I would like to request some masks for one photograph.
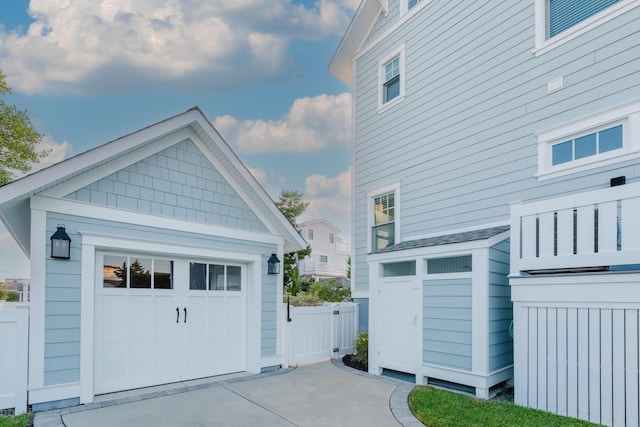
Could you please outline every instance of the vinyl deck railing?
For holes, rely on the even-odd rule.
[[[525,204],[514,204],[511,208],[511,237],[512,241],[511,274],[518,275],[521,271],[540,272],[563,270],[573,270],[604,269],[613,266],[640,264],[640,183],[636,183]]]

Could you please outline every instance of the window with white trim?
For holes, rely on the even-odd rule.
[[[374,197],[373,202],[373,215],[374,221],[372,229],[372,245],[373,251],[378,251],[383,249],[388,246],[395,244],[395,192],[391,192]]]
[[[390,52],[379,60],[379,99],[378,106],[380,112],[393,105],[400,102],[404,99],[405,82],[404,69],[404,44],[400,47]]]
[[[422,1],[420,0],[407,0],[407,9],[409,10],[415,6]]]
[[[312,228],[308,229],[307,234],[308,240],[313,240],[314,238],[314,229],[310,229]]]
[[[543,131],[538,133],[538,172],[537,176],[539,180],[552,178],[633,159],[640,157],[640,101],[624,105]]]
[[[552,145],[552,166],[553,166],[581,159],[587,157],[622,148],[623,125],[620,124],[615,126],[578,136]]]
[[[535,0],[535,54],[540,55],[574,38],[579,36],[608,21],[640,5],[640,0]]]
[[[329,236],[329,244],[334,244],[335,240],[335,236],[334,233],[329,233],[328,238]]]

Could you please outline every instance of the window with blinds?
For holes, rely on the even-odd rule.
[[[620,1],[621,0],[549,0],[548,6],[549,26],[549,37],[552,37],[594,15],[604,9]]]

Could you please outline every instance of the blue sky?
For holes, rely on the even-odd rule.
[[[342,238],[350,239],[350,88],[328,72],[328,64],[360,0],[233,0],[96,0],[91,2],[64,0],[4,0],[0,9],[0,65],[13,92],[3,100],[27,111],[37,130],[45,136],[42,145],[53,152],[38,168],[68,158],[198,105],[274,200],[282,189],[302,191],[311,204],[300,220],[325,218],[342,229]],[[0,277],[29,277],[28,263],[4,228],[0,226]]]

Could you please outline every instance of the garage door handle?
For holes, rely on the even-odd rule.
[[[176,323],[180,322],[179,321],[179,309],[180,308],[176,307],[176,311],[177,315]]]
[[[188,322],[187,321],[187,309],[188,308],[184,307],[184,323]]]

